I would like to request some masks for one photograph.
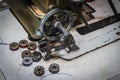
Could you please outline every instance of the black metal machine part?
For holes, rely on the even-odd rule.
[[[47,53],[44,58],[46,60],[48,60],[52,58],[52,54],[51,56],[52,51],[50,50],[55,49],[55,51],[59,51],[66,48],[67,46],[68,50],[65,51],[68,52],[68,53],[72,51],[75,51],[79,49],[79,47],[75,45],[75,42],[73,37],[71,37],[73,36],[69,34],[69,35],[64,36],[64,40],[63,38],[64,41],[60,41],[56,42],[55,40],[55,42],[51,42],[48,40],[39,41],[39,47],[40,51],[45,52]]]
[[[82,35],[85,35],[86,34],[94,31],[105,27],[116,22],[120,21],[120,13],[118,13],[114,5],[112,0],[107,0],[110,5],[111,9],[112,8],[114,15],[110,17],[104,19],[100,21],[90,24],[89,23],[89,27],[83,26],[85,27],[77,28],[77,32]]]
[[[82,35],[84,35],[94,31],[105,27],[116,22],[120,21],[120,12],[119,14],[109,17],[97,22],[90,24],[89,23],[89,27],[92,29],[88,29],[90,28],[83,26],[85,27],[77,28],[77,32]],[[119,19],[118,20],[118,18],[119,18]]]
[[[46,12],[45,14],[53,9],[58,8],[60,8],[62,10],[66,10],[70,12],[76,13],[78,17],[76,21],[73,23],[76,24],[81,23],[81,18],[83,22],[87,25],[88,25],[87,21],[84,16],[83,16],[81,12],[83,11],[81,10],[85,11],[82,8],[83,4],[86,5],[90,12],[85,12],[89,15],[87,16],[91,16],[94,17],[90,14],[96,10],[93,10],[93,8],[90,8],[92,7],[88,5],[85,0],[73,1],[75,0],[59,0],[61,1],[57,0],[58,1],[54,0],[50,1],[48,0],[46,1],[42,0],[33,1],[35,0],[24,0],[26,1],[22,0],[24,1],[20,0],[22,1],[16,0],[18,1],[4,0],[10,5],[11,9],[11,10],[18,20],[22,25],[29,35],[28,39],[29,37],[29,39],[34,41],[38,41],[42,38],[39,36],[38,38],[38,35],[37,35],[35,30],[37,30],[37,28],[41,19],[37,19],[35,15],[29,10],[29,7],[32,5],[38,6],[41,10],[48,8],[48,6],[50,6],[50,3],[52,5],[55,7],[53,7],[49,9],[46,9],[48,10],[44,12]],[[63,3],[68,3],[65,5],[63,5]],[[46,3],[48,2],[48,4],[43,5],[45,4],[44,3]],[[42,2],[40,2],[41,1],[43,2],[43,4],[40,3]],[[44,6],[44,7],[40,7],[40,6]],[[18,12],[21,11],[21,13]],[[46,8],[45,5],[47,6]],[[17,8],[15,7],[18,6]],[[77,9],[79,8],[80,10]],[[37,2],[39,3],[36,3]],[[58,3],[60,4],[57,4]],[[54,5],[57,5],[55,6]],[[29,23],[30,22],[32,23]]]
[[[57,35],[58,37],[61,33],[61,30],[58,30],[58,27],[57,29],[55,25],[58,21],[59,22],[62,24],[62,28],[65,28],[67,32],[68,31],[71,29],[71,28],[73,24],[73,19],[72,15],[69,11],[58,9],[60,8],[56,8],[52,10],[47,13],[44,17],[41,22],[40,29],[45,38],[49,40],[53,40],[57,39]]]
[[[47,19],[46,16],[44,17],[42,22],[41,23],[41,24],[43,28],[40,29],[44,35],[44,38],[43,39],[45,38],[46,39],[44,42],[44,40],[40,40],[39,43],[39,47],[42,52],[47,52],[46,56],[45,57],[46,60],[50,60],[48,59],[52,58],[56,56],[52,56],[51,53],[51,49],[55,48],[55,50],[65,49],[65,47],[69,48],[69,51],[68,52],[79,49],[75,44],[75,42],[73,36],[69,33],[69,29],[68,31],[63,23],[67,23],[68,26],[70,21],[74,23],[74,21],[71,21],[71,18],[73,18],[70,13],[70,15],[69,16],[69,11],[60,9],[56,12],[54,14],[54,10],[56,8],[54,8],[50,10],[51,14],[53,13],[53,15],[50,15],[49,12],[48,13],[49,15],[45,14],[47,15]],[[81,33],[83,35],[96,30],[104,27],[115,22],[119,21],[120,19],[120,14],[118,14],[115,10],[114,12],[116,15],[110,17],[96,23],[95,23],[88,25],[88,24],[83,15],[82,16],[82,12],[77,10],[78,8],[81,9],[81,7],[82,3],[76,2],[72,2],[73,5],[77,8],[76,11],[76,12],[80,14],[79,16],[83,21],[83,22],[87,25],[81,28],[82,30],[78,33]],[[65,19],[67,21],[63,22],[58,18],[54,18],[54,15],[55,14],[58,13],[62,15],[67,14],[68,17]],[[61,44],[59,49],[57,45],[57,47],[53,45],[60,42]],[[49,30],[53,32],[51,33],[49,33]],[[96,26],[96,25],[100,25],[101,26]],[[71,27],[73,26],[71,25],[70,25]],[[50,25],[49,23],[50,20]],[[94,13],[94,10],[93,11]],[[77,30],[78,32],[78,29]]]
[[[117,11],[114,6],[113,2],[110,0],[107,1],[110,3],[111,8],[112,8],[115,15],[114,15],[110,17],[97,22],[89,25],[92,29],[91,31],[88,27],[77,28],[78,33],[82,34],[83,35],[96,30],[102,28],[104,28],[106,26],[114,23],[120,21],[120,13],[117,13]],[[92,50],[77,56],[69,59],[68,58],[64,58],[59,56],[52,56],[52,58],[59,58],[66,61],[71,61],[78,58],[83,56],[89,53],[99,49],[113,43],[120,40],[120,38],[119,38],[115,40],[102,46],[96,48]],[[120,32],[117,32],[116,35],[120,35]],[[98,25],[99,25],[99,26],[98,27]],[[119,26],[119,28],[120,28],[120,27]]]
[[[82,35],[86,34],[99,29],[102,28],[104,28],[106,26],[114,23],[120,21],[120,13],[117,13],[117,11],[114,6],[114,5],[111,0],[108,0],[108,2],[109,2],[112,9],[115,15],[112,16],[97,22],[92,24],[89,24],[89,27],[92,29],[90,29],[87,27],[77,28],[78,33]],[[71,61],[78,58],[83,56],[89,53],[101,48],[113,43],[120,40],[120,38],[118,39],[116,39],[116,40],[102,46],[96,48],[92,50],[77,56],[69,59],[68,58],[64,58],[59,56],[52,56],[52,58],[59,58],[66,61]],[[117,32],[116,35],[119,35],[119,32]]]
[[[79,49],[75,43],[75,41],[73,37],[69,32],[69,31],[71,28],[73,24],[73,18],[71,13],[65,10],[62,10],[57,8],[55,9],[54,9],[47,13],[43,19],[42,18],[40,29],[42,33],[44,36],[45,40],[40,40],[39,43],[39,47],[41,51],[46,52],[47,52],[46,56],[45,57],[46,60],[49,60],[51,57],[52,49],[56,48],[55,44],[58,44],[59,43],[62,48],[63,46],[65,50],[66,47],[69,49],[68,52],[75,51],[73,50],[77,50]],[[61,49],[60,47],[59,49]]]
[[[74,20],[73,14],[66,8],[67,6],[68,8],[68,5],[66,5],[66,7],[64,7],[60,6],[59,7],[61,8],[55,8],[49,11],[44,17],[41,22],[40,29],[43,35],[47,41],[42,42],[41,40],[39,43],[39,47],[41,51],[46,52],[47,52],[46,57],[45,55],[45,60],[49,60],[51,57],[52,59],[51,54],[52,52],[50,51],[54,48],[57,48],[53,45],[56,43],[60,43],[59,42],[61,43],[61,47],[65,49],[66,48],[68,48],[67,52],[69,53],[69,52],[78,50],[79,48],[75,43],[75,41],[73,37],[69,32],[69,31],[72,27],[75,21]],[[83,5],[84,1],[83,2],[79,1],[72,1],[72,3],[71,4],[75,7],[71,9],[74,9],[77,14],[78,12],[78,15],[83,21],[87,26],[89,29],[89,26],[86,19],[85,18],[82,13],[82,8],[81,6]],[[85,6],[90,7],[88,14],[89,12],[90,14],[94,12],[95,10],[92,9],[91,11],[91,7],[87,5]],[[52,43],[50,42],[55,41],[55,43]]]
[[[88,13],[90,13],[94,12],[93,8],[91,11],[90,9],[92,8],[91,7],[87,5],[85,4],[85,0],[81,1],[83,0],[76,1],[72,0],[61,0],[58,6],[56,6],[48,10],[45,16],[41,19],[40,20],[40,26],[39,30],[43,36],[42,40],[43,39],[49,40],[43,44],[45,44],[44,47],[41,47],[41,43],[42,44],[41,42],[39,47],[41,51],[46,52],[47,52],[46,57],[45,55],[46,60],[49,60],[51,57],[51,49],[55,48],[55,50],[59,50],[63,49],[68,48],[67,52],[69,53],[69,52],[78,50],[79,48],[75,43],[75,41],[73,37],[69,32],[72,27],[76,22],[77,21],[81,21],[81,20],[88,26],[87,20],[85,18],[82,13],[83,9],[82,8],[83,4],[87,6],[88,7],[90,7],[89,9],[90,11]],[[23,23],[24,27],[25,28],[26,28],[31,37],[30,36],[31,40],[33,36],[37,39],[38,41],[38,34],[37,37],[34,35],[33,35],[34,33],[35,32],[33,27],[34,27],[33,25],[39,20],[38,19],[36,20],[35,16],[31,15],[34,13],[30,13],[28,6],[30,6],[34,4],[36,4],[33,0],[29,0],[23,1],[16,0],[22,5],[19,5],[19,8],[13,8],[16,6],[12,5],[11,5],[11,1],[7,0],[5,0],[13,7],[11,8],[13,12],[21,23]],[[36,49],[36,45],[33,43],[28,43],[27,48],[32,51],[34,51]],[[32,22],[31,20],[34,19],[35,21],[35,23],[32,23],[32,25],[29,25],[29,23],[26,19],[25,17],[26,17]],[[23,44],[23,40],[22,42],[21,40],[20,45],[22,48],[27,47],[25,46]],[[21,14],[17,11],[21,10],[21,8],[25,9],[22,11],[23,14]],[[59,47],[54,45],[58,43],[60,43]],[[63,6],[63,2],[68,4]],[[76,16],[72,14],[75,13],[77,14],[77,19]],[[26,15],[29,11],[30,14]],[[26,16],[24,17],[21,18],[21,16]],[[14,4],[16,5],[17,3],[15,2]],[[33,26],[30,28],[28,27]],[[36,27],[37,26],[39,25],[34,26]],[[27,25],[28,25],[30,26],[26,26]],[[53,42],[55,43],[50,43]],[[44,0],[43,2],[45,2]],[[38,4],[37,6],[39,6]],[[85,11],[85,8],[84,9]],[[33,19],[30,19],[31,18]],[[24,24],[25,23],[27,24]],[[40,38],[41,40],[41,37]],[[25,13],[25,15],[24,14]]]
[[[40,52],[36,51],[34,51],[31,56],[34,62],[39,62],[40,61],[42,57]]]

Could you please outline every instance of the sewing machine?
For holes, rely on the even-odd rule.
[[[5,0],[8,4],[9,5],[11,10],[21,24],[28,34],[29,35],[28,38],[33,41],[39,41],[39,46],[40,50],[44,52],[44,50],[51,54],[51,51],[54,47],[54,49],[60,51],[58,50],[66,49],[67,52],[69,53],[69,52],[78,50],[79,48],[75,43],[75,41],[73,37],[69,32],[72,27],[73,29],[75,25],[78,25],[82,23],[85,23],[88,28],[88,24],[87,21],[88,21],[95,17],[91,15],[93,14],[91,13],[95,12],[93,8],[88,5],[85,1],[86,0]]]

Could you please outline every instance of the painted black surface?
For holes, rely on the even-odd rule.
[[[116,22],[120,21],[120,12],[119,14],[109,17],[97,22],[90,24],[89,25],[90,28],[86,27],[86,26],[79,28],[76,29],[79,34],[84,35],[94,31],[105,27]]]

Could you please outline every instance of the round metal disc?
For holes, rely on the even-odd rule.
[[[55,63],[51,64],[49,67],[49,71],[54,74],[58,73],[60,69],[59,65]]]
[[[65,29],[66,27],[67,32],[68,31],[70,30],[72,25],[73,25],[73,19],[71,13],[65,10],[63,10],[56,8],[58,9],[54,9],[48,12],[44,17],[41,22],[40,29],[45,38],[48,39],[55,40],[55,36],[61,35],[59,34],[62,33],[58,30],[53,27],[55,26],[53,26],[56,21],[58,21],[62,24]]]
[[[24,57],[22,63],[24,66],[30,66],[33,62],[33,61],[31,57]]]
[[[14,42],[12,43],[11,43],[9,47],[10,47],[10,50],[15,51],[19,49],[19,44],[15,42]]]
[[[26,48],[28,44],[28,41],[26,40],[21,40],[19,43],[19,44],[21,48]]]
[[[32,53],[28,50],[24,50],[26,51],[23,51],[21,56],[23,57],[21,58],[27,57],[31,57]]]
[[[36,49],[37,47],[36,43],[32,42],[30,42],[29,44],[28,42],[27,48],[32,51]]]
[[[43,66],[37,66],[36,68],[35,66],[34,73],[36,76],[43,76],[45,74],[45,70]]]

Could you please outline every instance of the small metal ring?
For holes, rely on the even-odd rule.
[[[10,47],[10,50],[15,51],[19,49],[19,44],[15,42],[14,42],[12,43],[11,43],[9,47]]]
[[[33,61],[31,57],[24,57],[22,63],[24,66],[30,66],[33,62]]]
[[[23,51],[21,56],[22,58],[27,57],[31,57],[32,53],[28,50],[24,50],[26,51]]]
[[[37,47],[36,43],[32,42],[30,42],[29,44],[28,42],[27,48],[32,51],[34,51]]]
[[[54,63],[52,63],[49,67],[49,71],[54,74],[58,73],[60,69],[60,66],[58,64]]]
[[[21,48],[26,48],[28,44],[28,41],[26,40],[21,40],[19,43],[19,44]]]

